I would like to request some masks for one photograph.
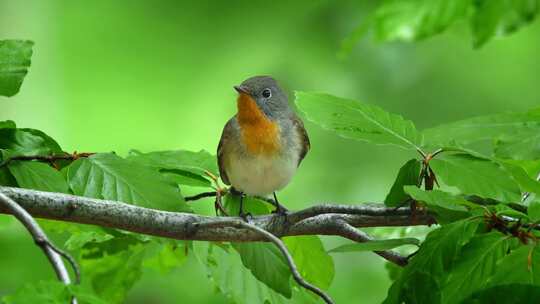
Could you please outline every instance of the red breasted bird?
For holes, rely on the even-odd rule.
[[[238,93],[237,104],[237,114],[230,119],[225,125],[218,148],[218,164],[221,177],[224,183],[232,186],[234,190],[241,193],[240,202],[240,216],[245,217],[243,209],[243,201],[244,195],[257,196],[268,196],[273,194],[276,208],[275,212],[283,213],[287,210],[279,204],[275,193],[288,184],[310,148],[310,142],[302,121],[293,111],[289,105],[287,96],[274,79],[268,76],[256,76],[246,80],[239,85],[234,87]]]

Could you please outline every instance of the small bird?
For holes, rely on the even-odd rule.
[[[255,76],[246,80],[233,88],[238,92],[237,105],[237,114],[228,121],[223,130],[217,151],[220,175],[224,183],[231,186],[235,191],[240,193],[240,217],[247,218],[243,210],[243,199],[245,195],[266,197],[273,195],[276,208],[274,212],[285,215],[286,209],[277,200],[276,191],[282,189],[290,182],[298,167],[310,149],[310,141],[302,121],[293,111],[289,105],[287,96],[272,77],[266,76]]]

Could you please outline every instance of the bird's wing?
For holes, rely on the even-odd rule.
[[[293,114],[292,121],[293,119],[293,125],[297,132],[296,132],[300,138],[301,147],[300,152],[298,164],[298,167],[302,161],[305,157],[311,147],[309,137],[302,121],[296,114]]]
[[[225,168],[225,155],[230,149],[233,144],[233,137],[232,137],[234,130],[234,118],[231,118],[226,124],[223,130],[217,151],[218,162],[218,166],[220,174],[222,180],[225,184],[230,185],[230,184]]]

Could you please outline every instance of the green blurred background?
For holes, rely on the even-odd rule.
[[[232,86],[253,75],[266,74],[274,76],[293,95],[293,90],[320,91],[373,103],[412,120],[421,128],[475,115],[530,108],[539,105],[540,97],[540,23],[536,23],[507,38],[493,40],[479,50],[473,50],[467,24],[458,24],[442,35],[415,44],[395,43],[378,44],[365,38],[344,61],[337,58],[340,43],[376,5],[377,1],[199,1],[56,1],[0,0],[0,38],[22,38],[36,41],[30,72],[19,94],[12,99],[0,98],[0,120],[13,119],[20,126],[43,130],[56,139],[66,151],[102,152],[113,151],[122,154],[133,148],[143,151],[182,149],[215,151],[223,125],[235,111],[235,93]],[[339,138],[307,122],[312,142],[312,150],[294,180],[281,194],[280,200],[293,209],[320,202],[356,203],[383,200],[400,165],[415,154],[391,147],[380,147]],[[191,258],[184,266],[165,276],[148,270],[130,293],[127,303],[226,303],[222,296],[214,293],[201,267]],[[376,303],[384,299],[390,282],[382,260],[372,253],[336,255],[336,277],[330,292],[338,303]],[[0,296],[10,293],[25,283],[54,277],[45,258],[18,224],[13,222],[0,233]],[[324,238],[327,249],[345,241],[335,238]],[[202,208],[210,209],[211,201],[205,201]],[[0,221],[8,221],[7,216],[0,216]]]

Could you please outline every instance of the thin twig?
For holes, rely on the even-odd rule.
[[[216,193],[214,206],[215,208],[216,216],[220,215],[219,212],[221,212],[221,215],[227,216],[229,215],[228,213],[223,206],[222,201],[223,192],[221,191],[224,189],[219,189]]]
[[[76,261],[71,255],[55,246],[52,242],[48,241],[46,243],[47,247],[48,246],[55,252],[61,256],[69,262],[72,268],[75,275],[75,281],[74,283],[78,285],[81,281],[81,274],[80,270]]]
[[[74,152],[71,154],[66,154],[68,153],[53,155],[23,155],[10,157],[1,163],[0,162],[0,167],[6,166],[8,164],[12,161],[18,161],[16,160],[25,161],[30,161],[35,160],[43,162],[53,163],[59,160],[76,160],[80,158],[86,158],[96,153],[85,153],[87,152],[81,153]]]
[[[320,289],[303,279],[296,266],[294,260],[292,256],[289,252],[286,246],[281,239],[277,237],[271,233],[255,225],[249,223],[242,220],[234,219],[229,220],[224,220],[218,223],[207,224],[203,226],[209,226],[218,225],[221,227],[228,226],[233,227],[244,228],[249,230],[254,231],[260,234],[269,241],[275,244],[281,252],[286,259],[289,267],[294,278],[297,283],[301,286],[311,291],[317,295],[321,298],[328,304],[334,304],[334,303],[330,296]],[[204,225],[199,225],[200,227]]]
[[[390,216],[399,215],[406,216],[411,215],[411,211],[409,207],[390,208],[384,207],[380,204],[376,203],[365,203],[352,205],[348,205],[328,203],[324,203],[320,204],[317,204],[311,207],[292,213],[287,216],[288,220],[298,221],[318,215],[331,213],[338,214],[344,214],[374,216]]]
[[[62,260],[62,256],[66,257],[73,267],[76,275],[76,282],[80,282],[80,272],[76,263],[75,260],[66,253],[61,251],[52,244],[38,224],[30,214],[12,199],[0,191],[0,201],[10,212],[15,217],[24,225],[33,238],[35,242],[43,251],[49,260],[54,269],[59,280],[63,282],[64,284],[69,285],[71,282],[68,272]],[[72,303],[77,303],[76,299],[72,298]]]
[[[418,148],[416,150],[422,157],[423,158],[425,159],[427,155],[426,154],[422,149]]]
[[[431,152],[431,157],[432,159],[436,157],[439,154],[445,151],[444,150],[443,148],[442,148],[440,148],[438,149],[432,153]]]
[[[217,192],[216,191],[212,191],[210,192],[205,192],[201,193],[191,196],[184,197],[184,199],[186,202],[190,201],[194,201],[199,200],[205,198],[211,197],[215,197]]]

